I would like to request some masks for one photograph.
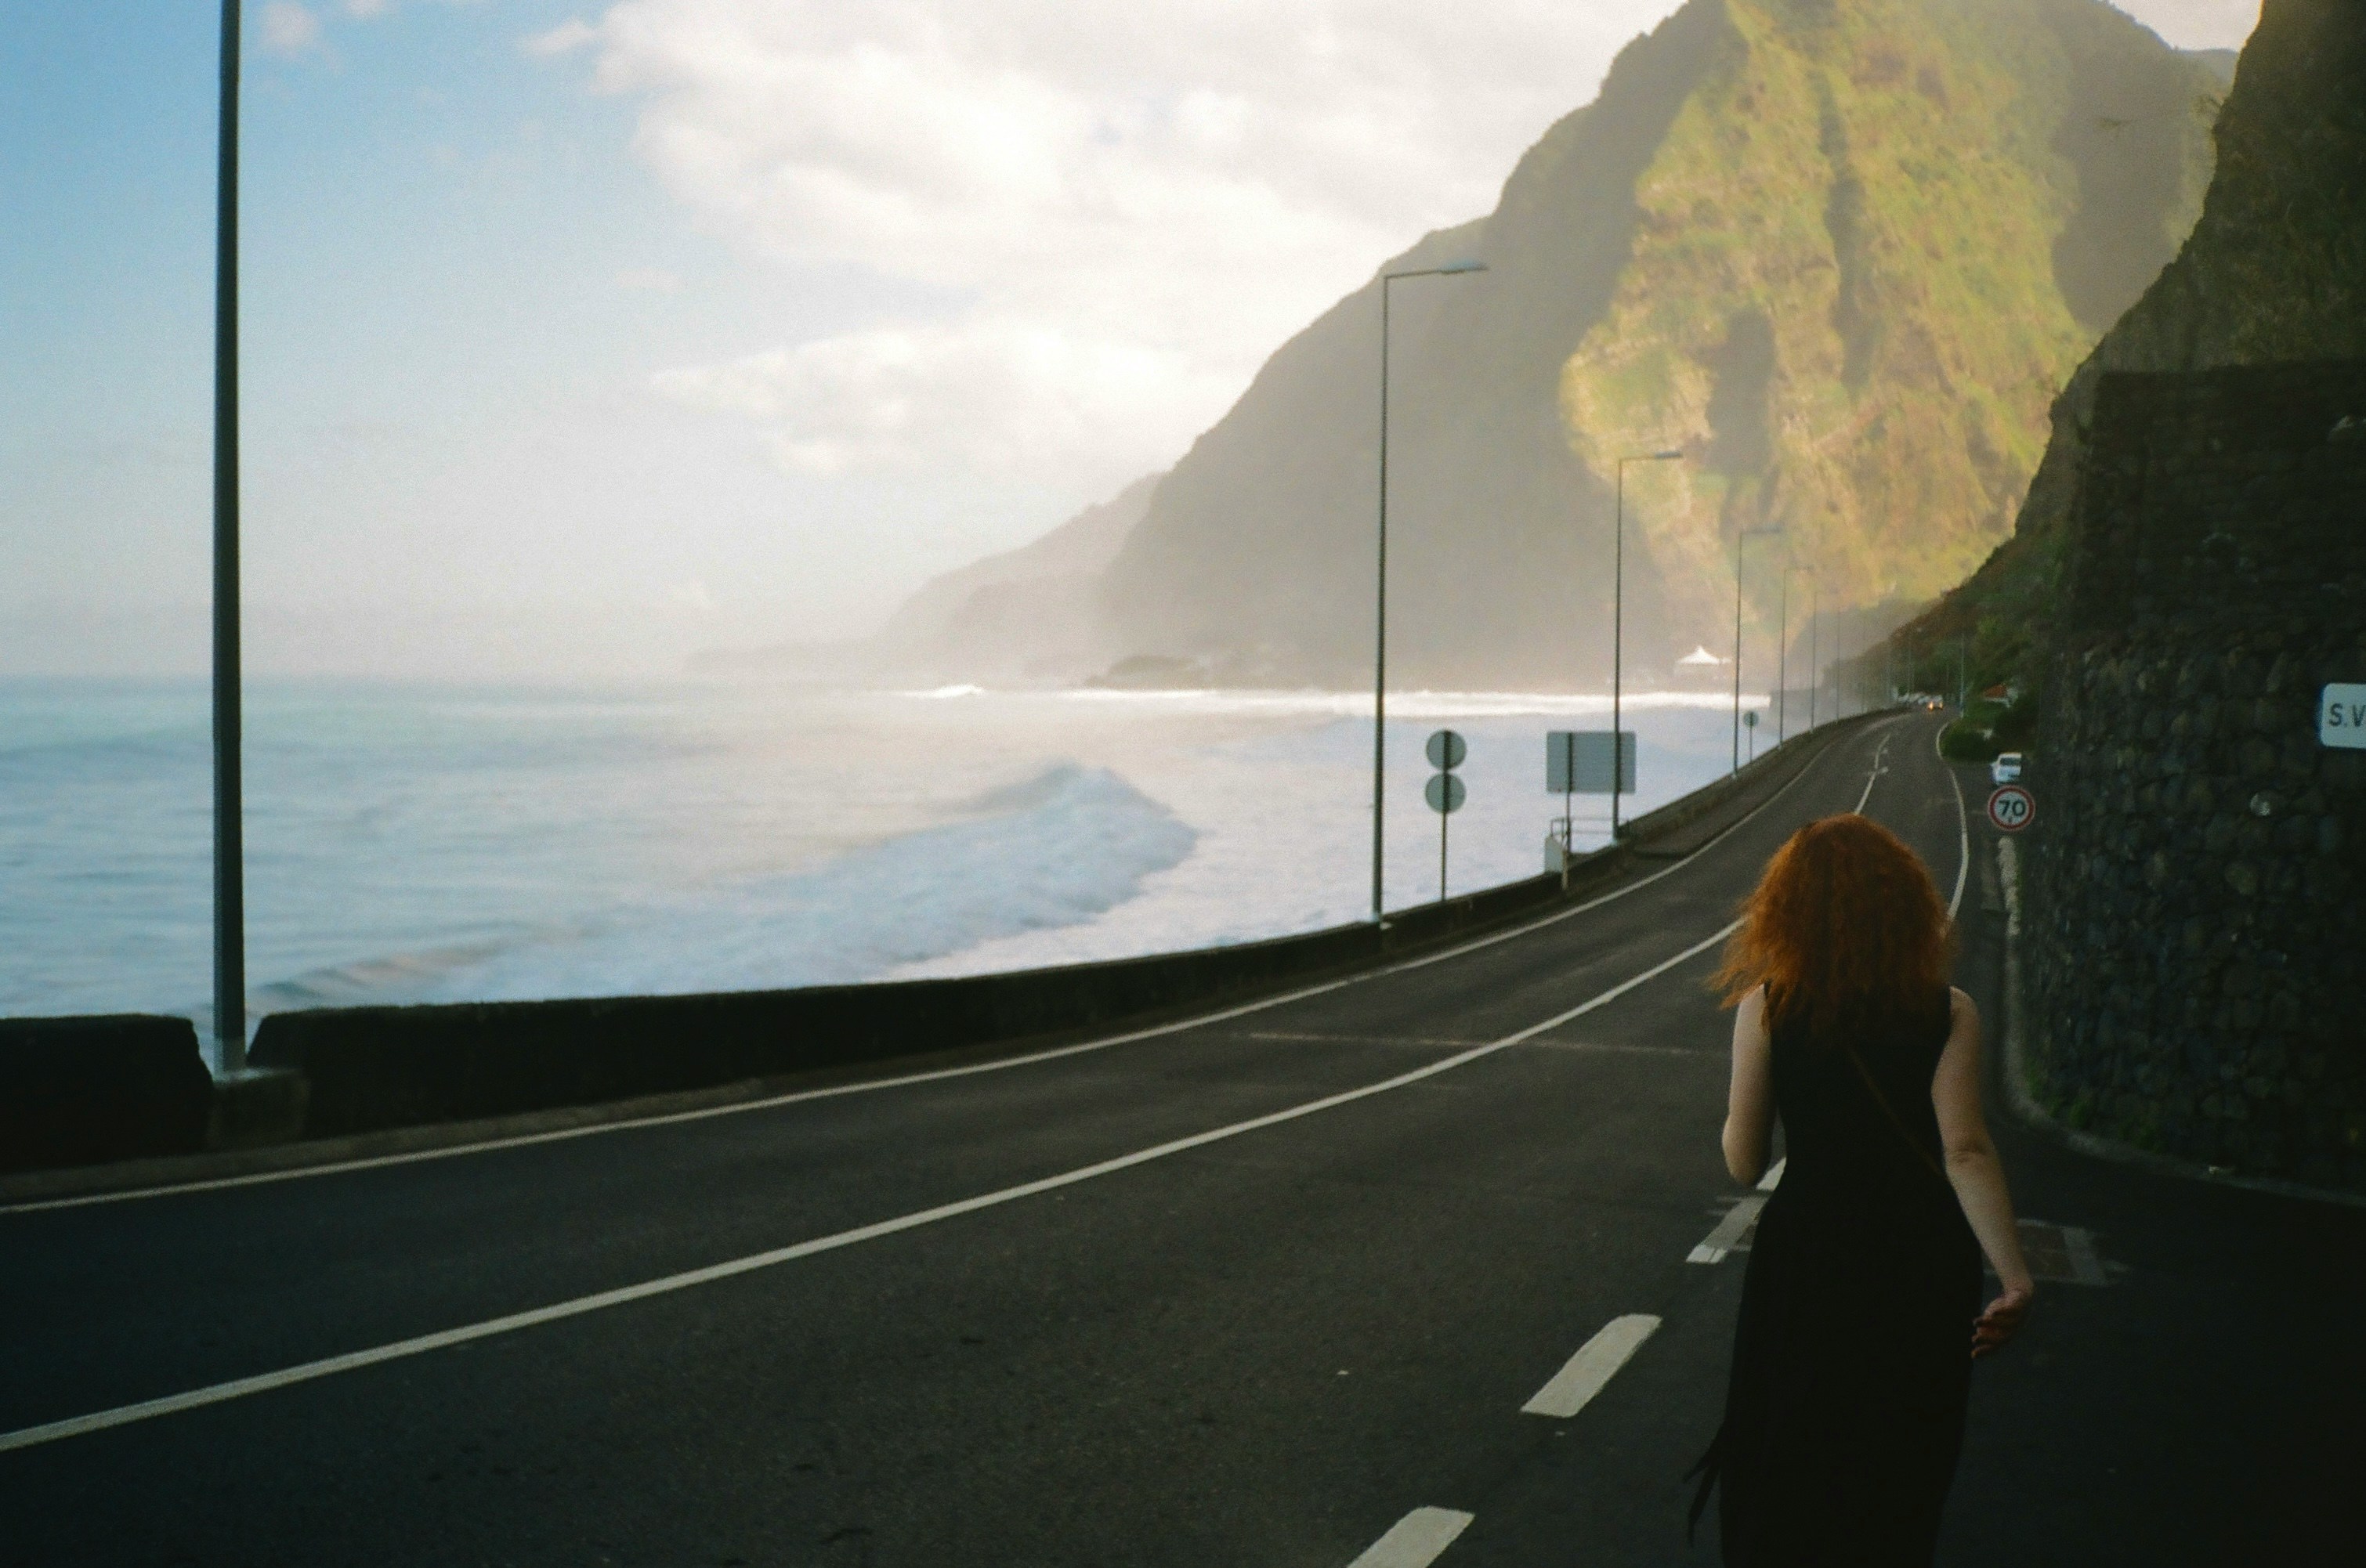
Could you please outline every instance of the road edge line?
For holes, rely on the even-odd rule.
[[[1217,1011],[1121,1034],[986,1061],[831,1085],[714,1105],[457,1144],[209,1179],[0,1204],[0,1216],[214,1192],[381,1169],[560,1142],[610,1133],[675,1125],[1034,1065],[1194,1029],[1437,963],[1543,929],[1625,897],[1684,868],[1774,805],[1833,753],[1828,745],[1759,803],[1683,857],[1652,873],[1569,908],[1448,947]],[[1873,734],[1898,721],[1874,725]],[[1876,756],[1888,742],[1884,734]]]

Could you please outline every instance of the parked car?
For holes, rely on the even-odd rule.
[[[2023,769],[2023,754],[2017,752],[2004,752],[1999,754],[1990,764],[1992,783],[2001,785],[2020,780]]]

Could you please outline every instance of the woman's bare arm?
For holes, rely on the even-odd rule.
[[[1774,1111],[1771,1078],[1771,1043],[1765,1025],[1763,988],[1748,993],[1736,1008],[1732,1042],[1732,1062],[1728,1114],[1720,1140],[1729,1172],[1741,1184],[1755,1184],[1766,1168]]]
[[[1977,1006],[1959,990],[1953,994],[1953,1025],[1932,1082],[1932,1096],[1944,1148],[1946,1173],[1966,1219],[2007,1293],[1984,1314],[1975,1334],[1975,1356],[1999,1347],[2019,1325],[2034,1288],[2019,1240],[2017,1223],[2004,1174],[1986,1124],[1980,1092],[1980,1027]]]

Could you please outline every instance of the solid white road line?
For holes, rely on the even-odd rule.
[[[1765,1204],[1766,1198],[1753,1193],[1741,1198],[1703,1241],[1695,1247],[1687,1258],[1687,1262],[1711,1264],[1721,1261],[1734,1248]]]
[[[1883,763],[1890,737],[1885,734],[1877,745],[1872,766],[1859,801],[1853,809],[1853,813],[1862,815],[1872,792],[1876,782],[1885,770]]]
[[[1771,1193],[1777,1187],[1787,1162],[1787,1156],[1775,1160],[1756,1184],[1757,1191]]]
[[[1934,734],[1933,749],[1953,789],[1958,818],[1959,836],[1959,860],[1958,872],[1948,905],[1950,919],[1956,915],[1965,891],[1969,866],[1968,821],[1966,807],[1960,782],[1954,768],[1939,747],[1939,735],[1944,734],[1944,727]]]
[[[1053,1191],[1409,1086],[1484,1058],[1591,1013],[1719,944],[1740,926],[1737,921],[1684,950],[1570,1009],[1496,1040],[1381,1081],[1044,1178],[752,1255],[556,1304],[169,1396],[0,1434],[0,1453],[276,1389],[706,1284]]]
[[[1436,952],[1189,1019],[1066,1046],[974,1064],[897,1075],[692,1110],[287,1170],[0,1205],[0,1215],[38,1212],[212,1191],[358,1171],[556,1142],[633,1129],[693,1122],[823,1099],[873,1092],[1014,1069],[1203,1027],[1454,958],[1533,933],[1634,893],[1680,870],[1779,801],[1831,754],[1813,758],[1773,794],[1681,860],[1589,901],[1517,926]],[[1876,753],[1876,767],[1888,738],[1885,735]]]
[[[1564,1419],[1575,1417],[1606,1384],[1661,1325],[1661,1317],[1646,1314],[1631,1314],[1617,1317],[1587,1341],[1522,1408],[1523,1413]]]
[[[1427,1568],[1473,1521],[1473,1514],[1438,1507],[1420,1507],[1408,1514],[1350,1563],[1349,1568]]]

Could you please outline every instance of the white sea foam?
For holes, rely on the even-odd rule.
[[[913,693],[704,687],[589,691],[255,687],[249,691],[248,955],[254,1010],[385,1002],[772,987],[1102,958],[1274,935],[1362,918],[1369,907],[1372,766],[1369,692],[995,691],[971,686]],[[17,684],[0,693],[0,1014],[201,1010],[208,976],[209,790],[205,689]],[[1470,737],[1469,807],[1451,821],[1449,885],[1457,893],[1536,873],[1557,800],[1542,793],[1542,732],[1602,724],[1607,696],[1409,691],[1390,695],[1386,876],[1391,908],[1437,896],[1439,822],[1421,802],[1423,738],[1445,722]],[[1732,746],[1729,693],[1636,693],[1625,707],[1641,738],[1639,812],[1723,773]],[[1580,800],[1580,841],[1600,841],[1602,801]]]
[[[1031,931],[1083,924],[1133,896],[1145,877],[1182,862],[1199,835],[1109,770],[1065,766],[986,797],[976,819],[927,829],[844,854],[811,869],[685,889],[602,914],[583,926],[443,971],[400,999],[424,1001],[526,999],[549,996],[662,993],[768,988],[861,980],[903,965]]]

